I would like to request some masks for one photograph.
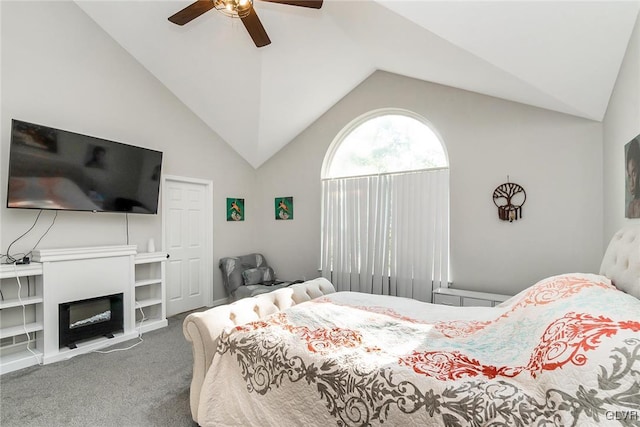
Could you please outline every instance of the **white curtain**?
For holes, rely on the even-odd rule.
[[[433,287],[447,286],[449,265],[449,169],[435,169],[418,172],[323,180],[322,213],[322,274],[340,290],[409,297],[430,302]]]

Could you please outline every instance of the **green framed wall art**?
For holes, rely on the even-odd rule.
[[[294,218],[293,203],[293,197],[275,197],[275,220],[291,220]]]
[[[226,208],[227,207],[226,213],[227,221],[244,221],[245,217],[245,212],[244,208],[245,204],[245,200],[242,198],[227,198]]]

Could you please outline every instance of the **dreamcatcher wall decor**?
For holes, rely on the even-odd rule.
[[[515,183],[509,182],[509,178],[507,175],[507,182],[500,185],[493,191],[493,200],[498,209],[498,215],[501,220],[512,222],[522,217],[522,207],[526,200],[526,193],[523,187]]]

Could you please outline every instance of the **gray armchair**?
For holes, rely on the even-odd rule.
[[[290,285],[290,283],[277,280],[274,271],[267,263],[263,255],[258,253],[255,253],[241,256],[220,258],[219,267],[222,271],[223,283],[228,294],[230,302],[243,298],[249,297],[268,292]]]

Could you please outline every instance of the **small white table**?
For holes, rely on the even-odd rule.
[[[505,295],[448,288],[439,288],[433,291],[434,303],[439,304],[453,306],[480,306],[493,307],[505,301],[511,297],[510,295]]]

